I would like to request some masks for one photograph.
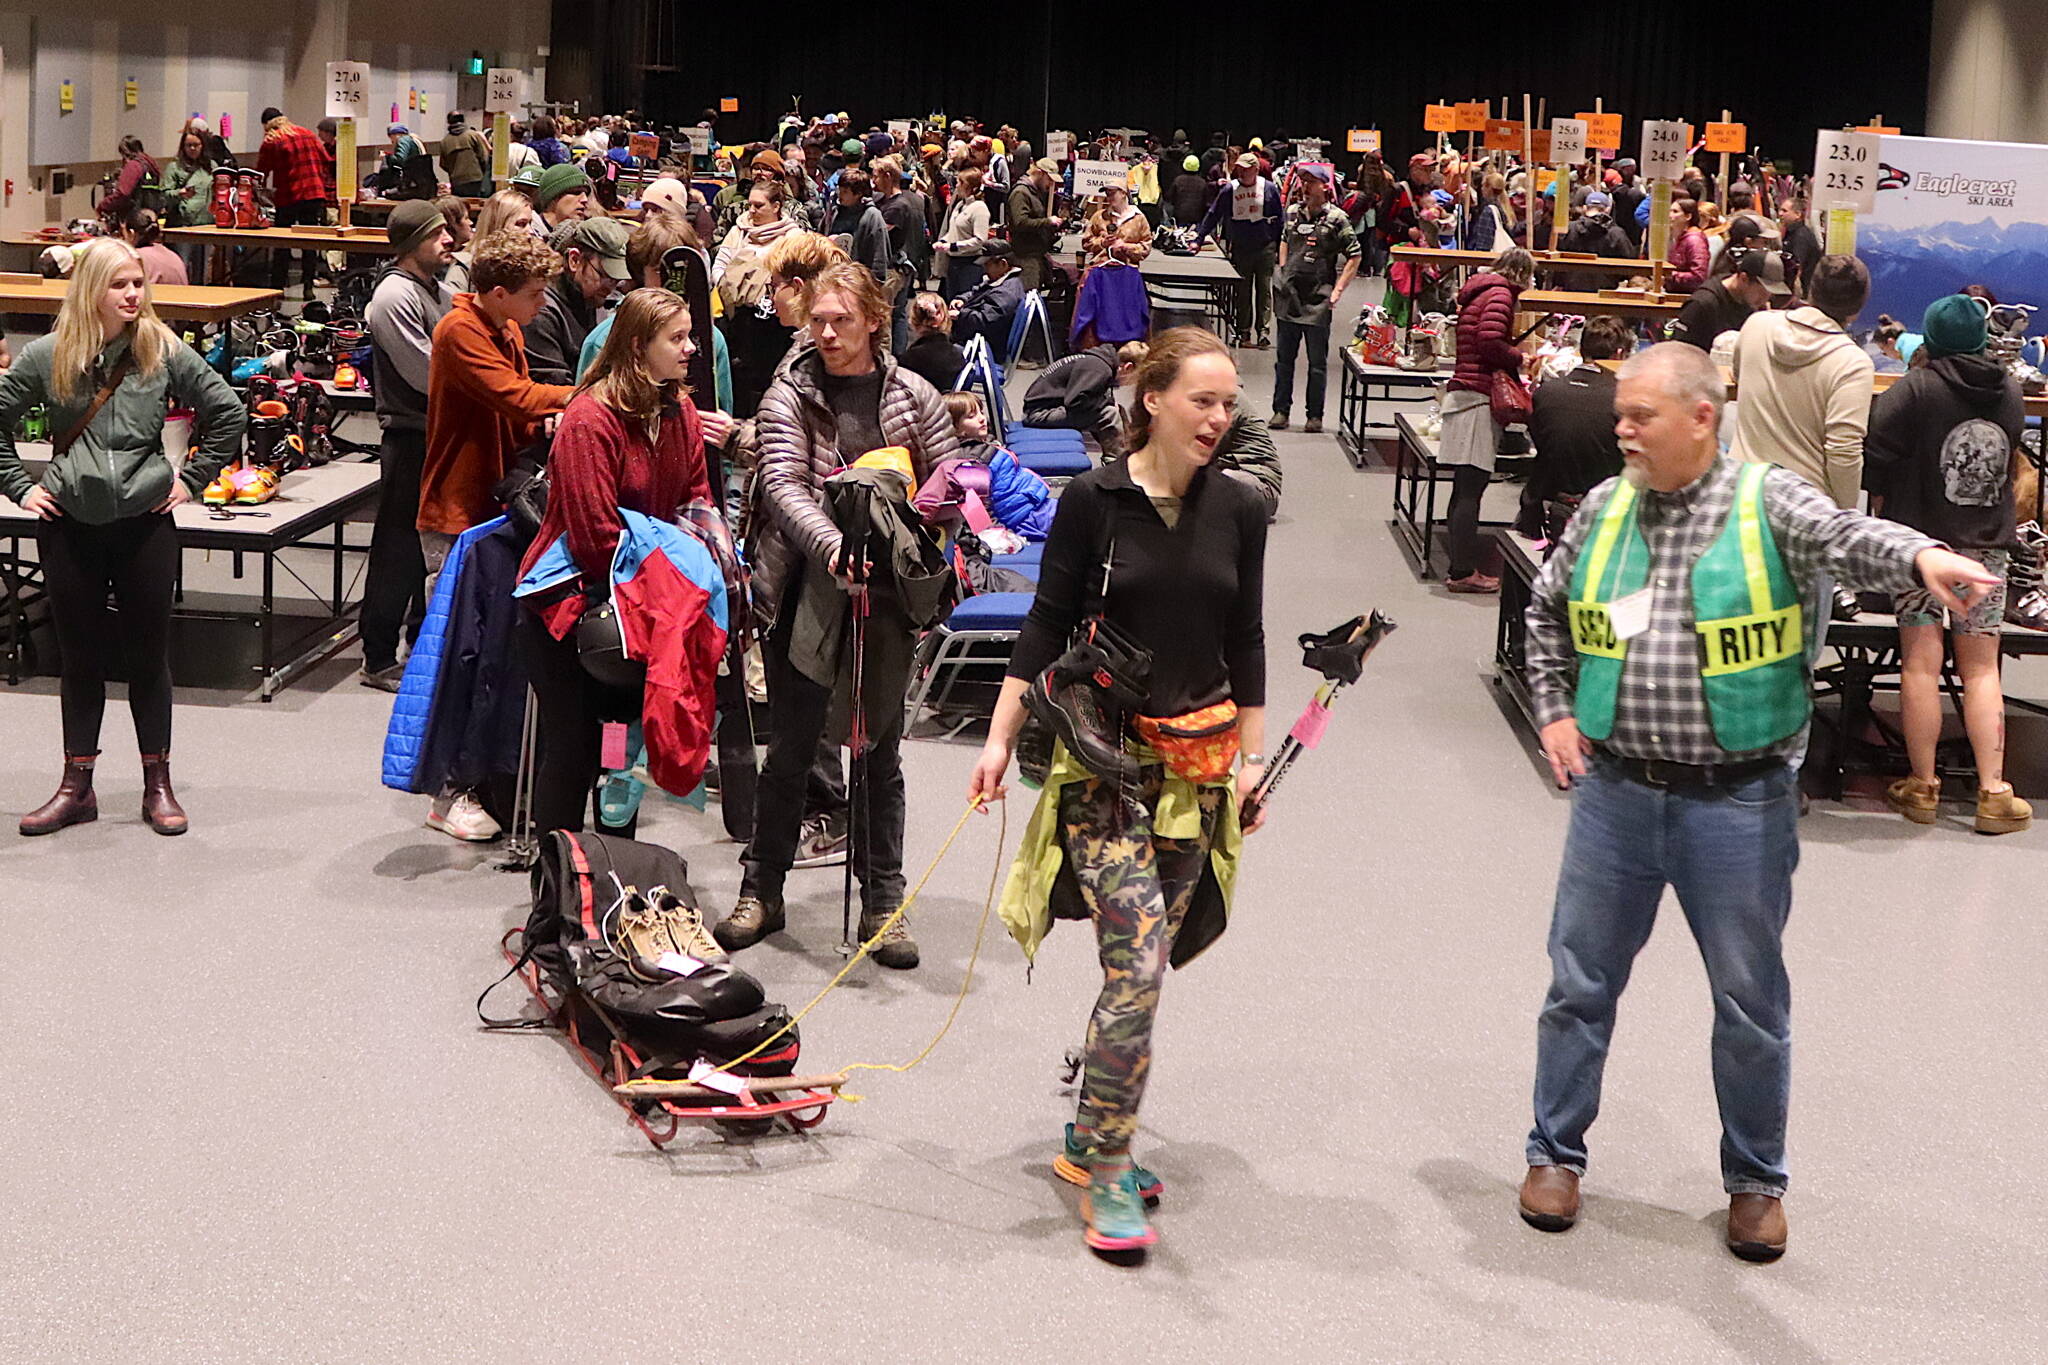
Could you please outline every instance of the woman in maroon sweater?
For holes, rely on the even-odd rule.
[[[1670,211],[1671,242],[1667,258],[1670,268],[1665,277],[1666,288],[1672,292],[1690,293],[1708,280],[1712,258],[1711,244],[1700,224],[1699,204],[1687,196],[1672,199]]]
[[[1533,259],[1526,250],[1513,246],[1499,255],[1492,270],[1475,273],[1458,294],[1455,370],[1445,396],[1437,462],[1453,469],[1453,490],[1446,516],[1449,564],[1446,586],[1453,593],[1487,593],[1499,591],[1498,578],[1479,571],[1481,546],[1478,526],[1481,502],[1492,475],[1501,432],[1491,415],[1490,396],[1496,373],[1519,374],[1524,356],[1515,346],[1513,326],[1516,300],[1533,278]]]
[[[602,685],[581,667],[572,627],[589,601],[607,595],[624,509],[672,522],[691,499],[710,496],[704,444],[723,445],[732,423],[723,412],[697,412],[683,380],[694,349],[688,306],[666,290],[642,288],[627,295],[603,349],[562,415],[549,455],[547,511],[520,573],[529,572],[547,548],[563,538],[582,578],[583,594],[568,610],[552,597],[521,620],[519,631],[538,705],[539,754],[535,782],[535,831],[582,830],[583,812],[598,774],[602,723],[608,719],[631,720],[640,716],[640,699]]]

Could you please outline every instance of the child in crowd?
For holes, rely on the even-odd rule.
[[[1011,450],[991,440],[988,417],[980,396],[970,392],[948,392],[941,397],[953,422],[963,459],[986,466],[989,472],[989,514],[997,524],[1029,542],[1043,541],[1049,531],[1054,509],[1052,491],[1039,475],[1023,467]]]

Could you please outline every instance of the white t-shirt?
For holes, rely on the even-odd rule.
[[[1266,218],[1266,189],[1268,182],[1261,176],[1248,186],[1240,182],[1233,181],[1232,216],[1235,221],[1250,221]]]

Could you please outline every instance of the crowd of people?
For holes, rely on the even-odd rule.
[[[596,796],[608,725],[641,718],[651,773],[703,773],[719,713],[762,711],[770,733],[744,821],[740,895],[712,934],[732,954],[785,929],[791,870],[846,859],[861,889],[860,934],[886,969],[919,965],[905,898],[904,696],[918,641],[952,598],[955,564],[927,553],[939,534],[1043,543],[1034,597],[966,794],[997,801],[1030,730],[1051,732],[1038,805],[1002,909],[1027,954],[1060,914],[1093,920],[1106,980],[1088,1025],[1079,1108],[1054,1165],[1083,1186],[1087,1243],[1105,1253],[1143,1250],[1162,1183],[1131,1156],[1162,975],[1221,934],[1243,842],[1264,817],[1245,803],[1265,772],[1264,553],[1282,489],[1272,433],[1290,426],[1296,357],[1306,346],[1305,430],[1320,431],[1333,310],[1362,274],[1386,273],[1391,304],[1429,283],[1389,269],[1391,245],[1458,241],[1494,257],[1461,285],[1438,460],[1452,469],[1450,591],[1488,592],[1477,514],[1505,434],[1497,391],[1538,368],[1514,318],[1551,228],[1513,165],[1468,165],[1450,148],[1417,154],[1399,179],[1371,154],[1351,177],[1284,139],[1136,146],[1130,183],[1073,206],[1066,164],[965,119],[898,134],[827,115],[718,154],[731,179],[712,190],[684,143],[624,117],[515,124],[511,183],[493,185],[489,139],[453,114],[437,151],[397,124],[381,171],[391,255],[367,302],[383,480],[362,612],[363,684],[397,694],[393,739],[420,746],[425,631],[441,655],[497,650],[537,713],[536,830],[619,829]],[[1782,959],[1815,662],[1842,583],[1896,594],[1911,771],[1886,798],[1910,821],[1936,818],[1940,664],[1954,649],[1977,763],[1976,829],[2013,833],[2032,817],[2004,777],[1997,634],[2015,526],[2019,389],[1986,351],[1985,307],[1961,294],[1929,308],[1915,370],[1873,402],[1873,358],[1848,335],[1870,288],[1860,261],[1817,251],[1794,183],[1761,166],[1717,234],[1699,171],[1673,202],[1667,284],[1692,298],[1662,334],[1594,316],[1528,404],[1537,454],[1522,523],[1548,550],[1528,611],[1530,687],[1553,775],[1577,792],[1555,913],[1521,1215],[1550,1232],[1572,1226],[1617,998],[1667,884],[1682,897],[1712,980],[1730,1248],[1759,1261],[1783,1252],[1789,991]],[[34,514],[63,661],[63,768],[57,793],[19,825],[35,836],[91,820],[106,672],[98,641],[120,640],[152,828],[175,835],[190,825],[170,786],[172,513],[240,451],[244,407],[225,381],[156,320],[148,289],[180,265],[155,232],[198,215],[223,146],[196,120],[165,168],[134,144],[104,206],[124,232],[79,251],[58,324],[0,376],[0,489]],[[1233,347],[1198,326],[1079,345],[1033,378],[1020,422],[1086,433],[1101,459],[1056,495],[1004,448],[965,348],[1004,362],[1023,299],[1051,285],[1071,213],[1086,269],[1135,266],[1163,226],[1218,240],[1242,276],[1237,344],[1277,348],[1271,417],[1245,410]],[[720,583],[660,608],[686,694],[659,725],[639,687],[592,663],[591,613],[621,612],[620,564],[654,546],[723,566]],[[283,221],[311,222],[333,198],[332,138],[268,110],[258,161]],[[1563,245],[1611,256],[1642,249],[1646,195],[1625,158],[1573,180]],[[493,840],[510,816],[488,763],[436,764],[426,824],[461,841]],[[38,477],[13,452],[14,418],[44,403],[60,458]],[[193,454],[175,469],[162,452],[166,406],[194,409]],[[492,607],[449,620],[497,552]],[[657,170],[630,208],[614,191],[620,170]],[[964,495],[911,504],[907,492],[980,488],[972,518]],[[712,609],[745,563],[745,600]],[[1717,353],[1742,387],[1731,418]]]

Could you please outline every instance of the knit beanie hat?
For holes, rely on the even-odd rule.
[[[756,153],[749,164],[749,170],[767,168],[780,176],[785,168],[782,156],[771,148],[765,148]]]
[[[538,209],[544,210],[566,193],[589,193],[592,189],[590,178],[581,168],[569,163],[561,163],[545,169],[539,177],[536,188],[535,203]]]
[[[1985,310],[1977,300],[1965,295],[1955,294],[1941,298],[1929,305],[1924,314],[1922,330],[1931,358],[1955,354],[1973,354],[1984,350],[1987,343],[1987,320]]]
[[[1192,153],[1183,159],[1183,168],[1185,172],[1198,172],[1200,168],[1199,159]]]
[[[398,255],[402,256],[417,248],[435,229],[445,225],[446,219],[434,202],[427,200],[407,200],[399,203],[391,211],[387,219],[387,239]]]

